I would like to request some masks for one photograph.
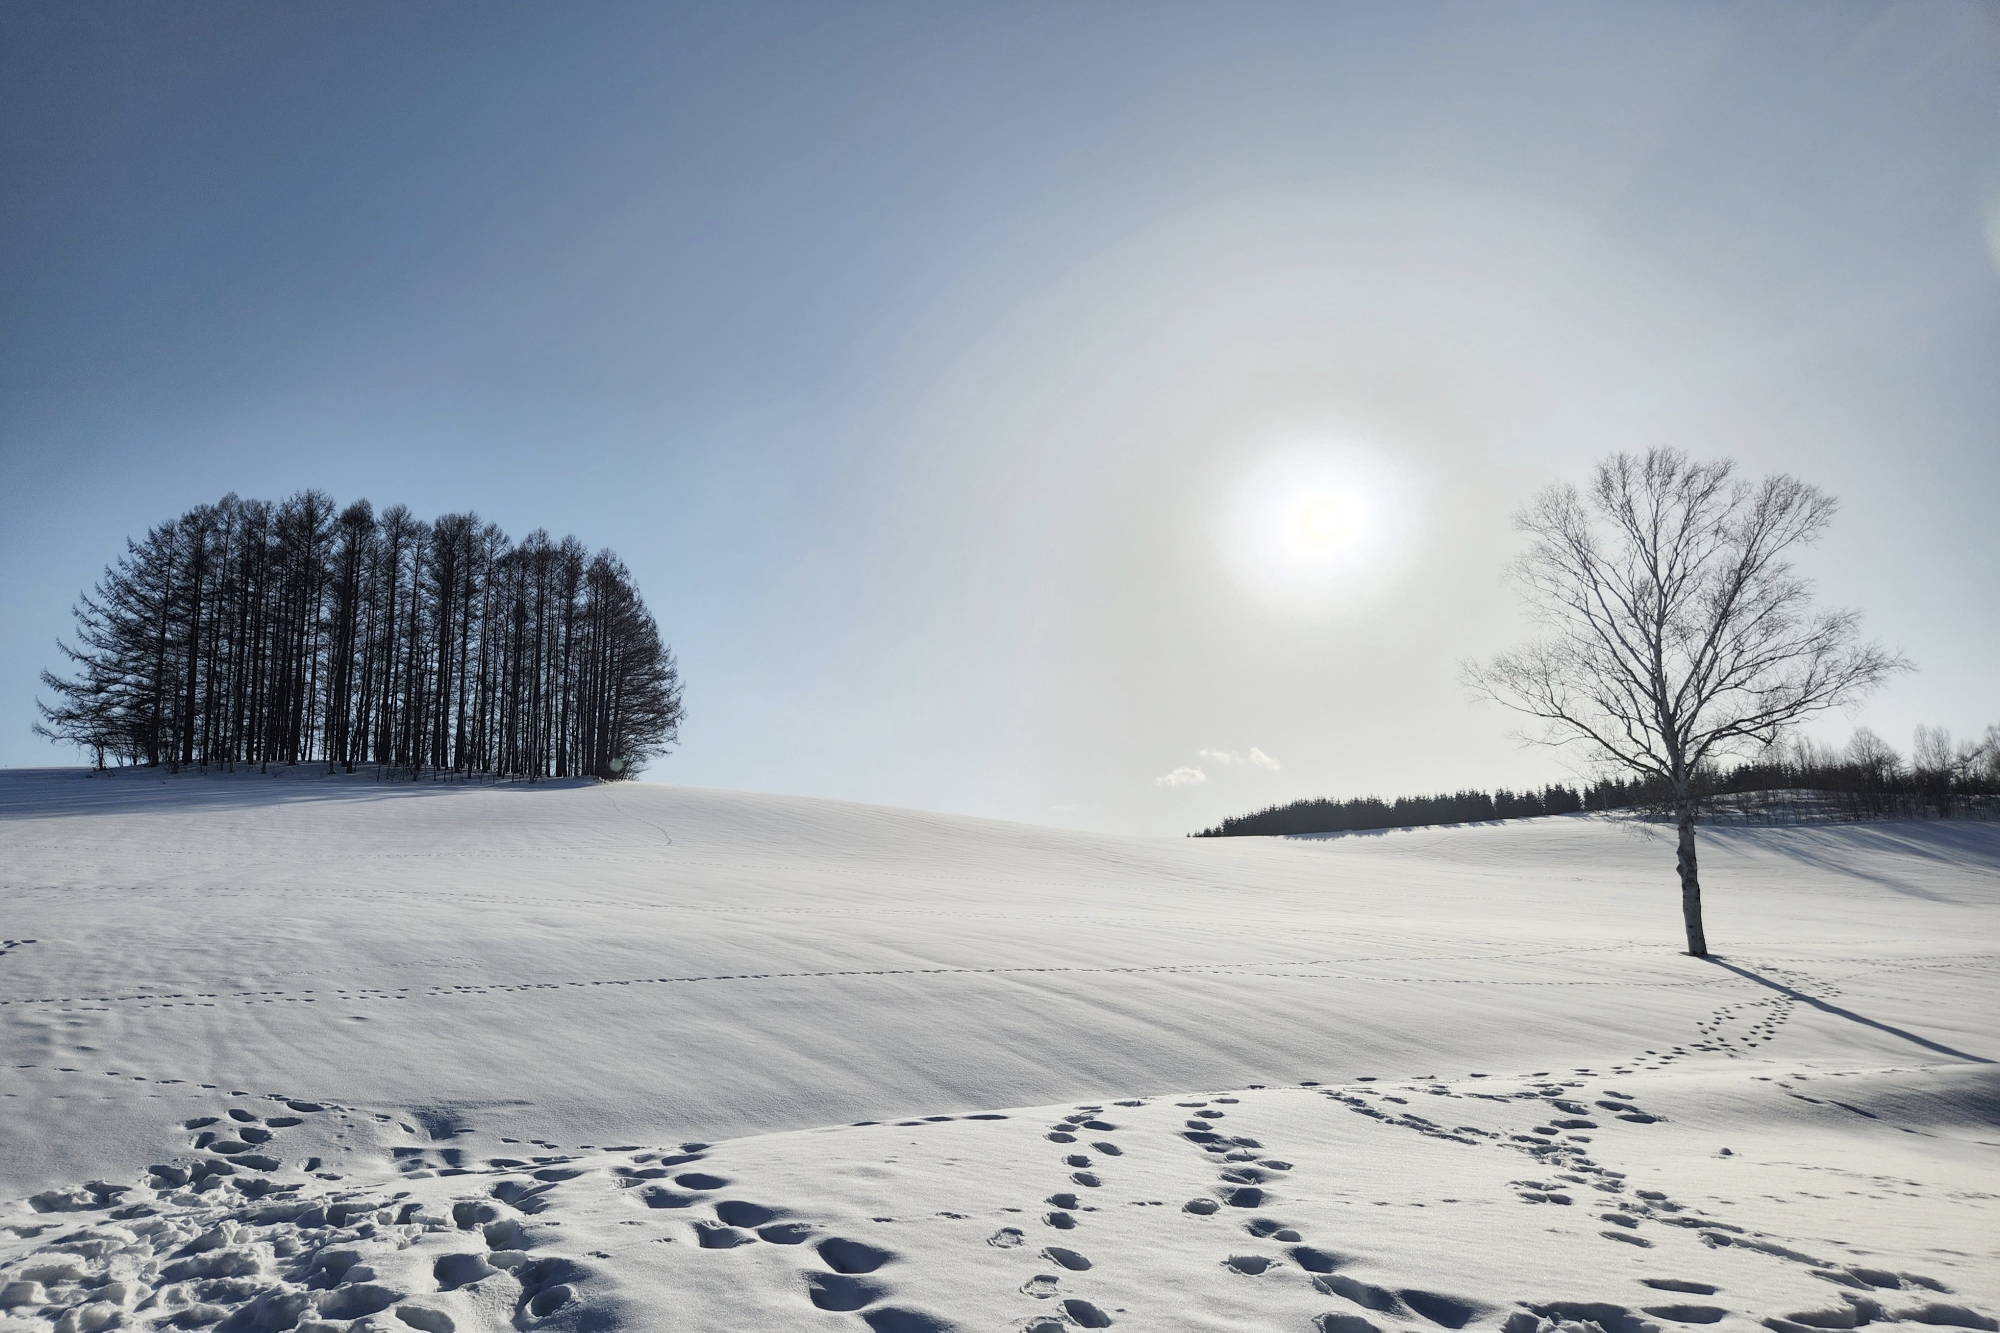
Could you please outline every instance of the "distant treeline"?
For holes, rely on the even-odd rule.
[[[1302,800],[1227,819],[1195,836],[1209,837],[1301,834],[1401,828],[1569,813],[1584,808],[1588,793],[1554,784],[1538,792],[1501,789],[1491,792],[1468,790],[1429,796],[1401,797],[1389,802],[1376,797]]]
[[[1864,727],[1842,752],[1810,742],[1792,742],[1758,761],[1702,775],[1702,799],[1713,804],[1733,804],[1727,798],[1770,792],[1812,792],[1836,817],[1949,816],[2000,794],[2000,726],[1989,728],[1984,740],[1955,747],[1941,728],[1921,727],[1909,762]],[[1610,778],[1578,788],[1553,785],[1538,791],[1468,791],[1420,797],[1301,800],[1226,819],[1194,836],[1208,837],[1309,834],[1416,827],[1605,810],[1667,808],[1672,794],[1664,780]]]
[[[517,544],[470,512],[421,521],[400,504],[377,515],[365,499],[338,510],[329,495],[309,489],[279,503],[228,497],[153,528],[122,555],[77,605],[75,641],[58,645],[73,670],[41,675],[54,699],[42,701],[38,734],[86,748],[96,761],[181,766],[320,762],[350,771],[357,765],[527,776],[628,776],[675,741],[683,710],[677,667],[625,566],[608,549],[593,555],[572,536],[557,542],[538,529]]]

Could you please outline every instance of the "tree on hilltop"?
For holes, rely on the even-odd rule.
[[[1813,610],[1809,584],[1795,574],[1787,556],[1821,536],[1837,510],[1834,498],[1787,475],[1741,481],[1729,460],[1695,464],[1678,450],[1654,449],[1639,457],[1618,453],[1595,465],[1587,494],[1565,483],[1542,490],[1514,520],[1531,544],[1510,571],[1543,632],[1536,640],[1463,672],[1472,691],[1537,721],[1528,739],[1550,745],[1579,744],[1590,758],[1666,784],[1678,821],[1677,861],[1689,954],[1707,956],[1694,836],[1699,776],[1723,757],[1768,748],[1797,719],[1851,702],[1909,663],[1877,644],[1860,642],[1857,612]]]

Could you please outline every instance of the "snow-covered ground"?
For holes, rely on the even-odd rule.
[[[441,786],[328,778],[0,772],[0,1328],[449,1329],[1227,1329],[1644,1328],[1851,1327],[1900,1319],[1994,1330],[2000,1275],[2000,824],[1951,822],[1703,830],[1713,962],[1681,957],[1671,846],[1657,828],[1588,816],[1318,840],[1120,838],[800,799],[639,785]]]

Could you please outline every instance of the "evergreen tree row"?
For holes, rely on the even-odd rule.
[[[322,763],[352,772],[356,765],[539,777],[628,777],[675,742],[683,708],[677,667],[626,568],[609,549],[592,555],[572,536],[557,542],[538,529],[518,544],[470,512],[421,521],[400,504],[377,515],[365,499],[340,509],[322,492],[307,489],[279,503],[228,497],[151,529],[77,602],[75,641],[59,644],[70,673],[44,672],[39,734],[86,748],[96,761],[170,766]]]
[[[1568,813],[1584,808],[1582,795],[1574,789],[1553,785],[1541,791],[1514,792],[1504,789],[1489,792],[1468,790],[1430,796],[1400,797],[1392,802],[1373,797],[1337,801],[1323,798],[1295,802],[1228,819],[1194,836],[1209,837],[1300,834],[1404,828]]]
[[[1834,816],[1850,819],[1988,814],[2000,792],[2000,724],[1979,740],[1958,744],[1942,728],[1921,726],[1908,761],[1866,728],[1859,729],[1843,751],[1802,739],[1781,745],[1752,762],[1697,774],[1698,799],[1718,807],[1726,804],[1737,813],[1754,808],[1732,798],[1779,793],[1810,793]],[[1465,791],[1426,797],[1303,800],[1228,819],[1193,836],[1204,837],[1289,835],[1402,828],[1617,809],[1668,808],[1674,798],[1665,780],[1610,777],[1579,789],[1554,785],[1539,791]]]

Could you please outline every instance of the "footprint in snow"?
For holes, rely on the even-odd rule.
[[[837,1274],[856,1275],[872,1273],[895,1257],[891,1252],[867,1243],[839,1237],[829,1237],[814,1247],[821,1260]]]
[[[851,1312],[861,1310],[887,1294],[886,1289],[876,1283],[837,1273],[815,1273],[807,1275],[808,1297],[816,1308],[832,1312]]]
[[[1029,1278],[1020,1288],[1022,1293],[1036,1299],[1049,1299],[1058,1295],[1060,1280],[1057,1275],[1042,1274]]]
[[[1254,1218],[1244,1227],[1247,1233],[1259,1239],[1269,1238],[1284,1243],[1295,1243],[1303,1239],[1298,1231],[1270,1218]]]
[[[790,1246],[804,1243],[812,1234],[814,1229],[810,1224],[794,1222],[786,1222],[763,1227],[757,1230],[758,1237],[767,1243]]]
[[[1070,1297],[1062,1302],[1063,1311],[1076,1326],[1089,1329],[1105,1328],[1110,1326],[1112,1322],[1109,1316],[1089,1301]]]
[[[730,1249],[756,1241],[755,1236],[738,1228],[701,1221],[693,1223],[700,1249]]]
[[[774,1221],[779,1215],[777,1210],[741,1200],[722,1200],[713,1207],[718,1220],[727,1226],[748,1229],[756,1229]]]

